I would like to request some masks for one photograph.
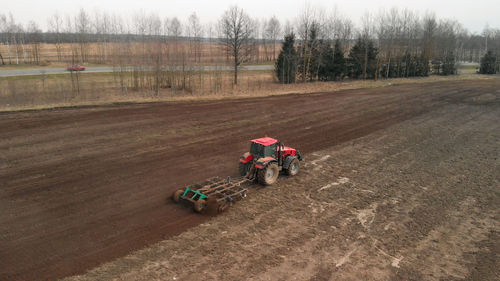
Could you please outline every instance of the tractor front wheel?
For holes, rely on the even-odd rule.
[[[199,213],[200,213],[205,209],[207,205],[206,200],[202,199],[197,200],[194,204],[194,210]]]
[[[240,161],[239,166],[239,172],[241,176],[246,176],[250,169],[252,164],[251,162],[245,163],[241,163]]]
[[[172,197],[174,201],[174,202],[178,202],[180,201],[180,197],[184,192],[184,190],[182,189],[177,190],[175,193],[174,193]]]
[[[299,161],[296,157],[295,159],[293,159],[286,170],[286,174],[290,176],[294,176],[298,173],[300,166]]]
[[[257,179],[258,177],[258,182],[263,185],[271,185],[275,183],[279,175],[279,169],[277,164],[275,163],[270,163],[264,168],[259,170],[258,172]]]

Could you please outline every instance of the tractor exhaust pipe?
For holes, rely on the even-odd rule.
[[[282,144],[279,140],[278,142],[278,167],[282,167],[283,162],[282,159],[282,151],[281,146],[282,148]]]

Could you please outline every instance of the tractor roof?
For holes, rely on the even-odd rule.
[[[254,139],[251,141],[262,145],[265,146],[271,145],[279,141],[273,138],[268,137],[264,137],[262,138]]]

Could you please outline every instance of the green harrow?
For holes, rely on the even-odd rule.
[[[218,212],[222,212],[234,202],[246,197],[248,189],[241,186],[250,181],[248,178],[244,177],[233,180],[230,178],[222,179],[218,177],[215,177],[200,183],[188,186],[186,188],[177,190],[173,195],[173,200],[176,202],[182,202],[187,204],[191,204],[196,212],[202,212],[209,206]]]

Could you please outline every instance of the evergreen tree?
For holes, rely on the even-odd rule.
[[[346,73],[346,59],[345,59],[341,44],[339,40],[336,40],[333,56],[333,74],[334,80],[337,80],[338,78],[343,79]]]
[[[352,78],[358,78],[362,77],[364,79],[371,78],[375,78],[376,64],[377,50],[374,46],[373,42],[368,39],[358,38],[356,43],[350,51],[349,58],[348,69],[349,67],[349,76]]]
[[[319,27],[317,23],[312,23],[310,30],[310,34],[308,44],[308,48],[310,51],[308,74],[309,81],[312,82],[319,78],[318,73],[324,61],[323,55],[324,51],[328,51],[325,48],[325,44],[323,40],[319,40],[318,37]]]
[[[282,49],[279,55],[275,65],[275,71],[280,83],[286,84],[295,83],[297,67],[297,56],[296,51],[294,47],[295,39],[295,34],[291,33],[285,36],[284,41],[282,45]]]
[[[403,56],[397,56],[392,58],[390,63],[381,65],[381,76],[385,78],[395,78],[408,77],[425,76],[429,76],[430,69],[429,64],[426,60],[424,55],[416,55],[406,54]]]
[[[496,74],[498,66],[497,65],[497,61],[496,56],[491,52],[493,51],[488,51],[481,59],[480,69],[479,73],[484,74]]]
[[[318,73],[318,79],[324,81],[333,81],[338,79],[338,78],[342,79],[345,75],[346,69],[346,64],[344,56],[339,40],[337,40],[334,49],[328,44],[323,44],[322,46],[323,52],[322,50],[323,58]]]
[[[322,50],[322,59],[317,72],[318,80],[323,81],[330,81],[334,79],[333,69],[334,65],[334,52],[330,45],[323,42],[321,46]]]
[[[454,52],[448,52],[445,57],[443,62],[442,67],[441,75],[452,75],[458,73],[456,72],[455,57],[453,53]]]
[[[418,71],[417,72],[417,76],[429,76],[430,72],[430,70],[429,61],[424,53],[423,52],[417,60],[417,67]]]

